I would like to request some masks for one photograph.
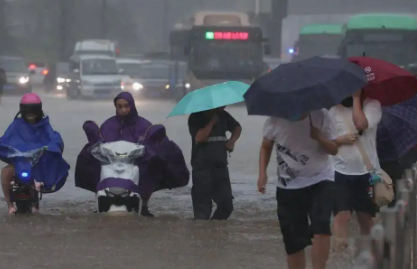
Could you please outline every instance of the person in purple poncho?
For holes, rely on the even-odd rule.
[[[143,136],[151,125],[153,124],[144,118],[138,115],[135,105],[133,96],[127,92],[121,92],[114,100],[114,104],[116,108],[116,115],[110,118],[103,123],[100,129],[103,140],[107,142],[119,141],[122,140],[134,143],[138,143],[138,138]]]
[[[136,108],[133,96],[128,92],[121,92],[114,100],[114,104],[116,108],[116,115],[110,118],[103,123],[100,129],[103,141],[107,142],[111,142],[123,140],[128,142],[137,143],[140,137],[143,137],[150,126],[153,124],[139,115]],[[150,197],[143,198],[143,204],[141,214],[148,217],[154,217],[154,215],[149,211],[148,204]]]
[[[88,142],[84,147],[78,156],[75,172],[75,185],[80,188],[96,193],[99,187],[101,163],[89,152],[95,144],[105,142],[126,141],[145,145],[146,151],[145,155],[138,160],[138,164],[140,173],[139,187],[139,193],[143,202],[141,212],[142,216],[153,217],[149,210],[147,205],[152,193],[159,190],[177,188],[187,186],[189,182],[189,171],[187,167],[185,159],[181,150],[176,144],[167,137],[164,125],[152,125],[149,121],[138,115],[132,95],[126,91],[118,95],[114,100],[114,104],[116,108],[116,115],[106,120],[99,129],[97,124],[92,121],[85,121],[83,128],[87,136]]]
[[[121,92],[114,100],[114,104],[116,108],[116,115],[111,117],[104,122],[99,129],[95,131],[100,133],[100,138],[103,142],[126,141],[134,143],[138,143],[139,138],[144,136],[150,126],[152,126],[151,122],[138,115],[133,96],[127,92]],[[96,143],[98,136],[94,136],[91,126],[86,126],[91,124],[93,122],[85,122],[84,128],[89,138],[90,145]],[[142,215],[148,217],[154,217],[154,215],[149,211],[148,206],[149,197],[142,197],[143,201],[141,212]],[[92,159],[95,158],[91,156],[91,162],[95,162],[97,161]],[[77,170],[76,172],[76,179],[77,177]],[[91,169],[97,168],[95,167]]]

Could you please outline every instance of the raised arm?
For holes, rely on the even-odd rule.
[[[376,127],[381,119],[382,115],[381,107],[380,103],[376,100],[372,100],[368,99],[362,102],[361,95],[362,91],[360,90],[353,95],[353,113],[352,111],[353,121],[355,126],[358,131],[363,131],[367,129]]]
[[[188,120],[189,131],[191,136],[194,138],[196,143],[203,143],[207,141],[213,127],[219,119],[217,114],[215,112],[213,115],[210,121],[205,125],[201,118],[201,115],[196,113],[192,113],[194,114],[191,114]]]

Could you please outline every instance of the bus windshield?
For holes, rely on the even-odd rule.
[[[311,35],[309,36],[301,36],[298,43],[296,59],[301,60],[309,58],[315,56],[328,54],[333,55],[337,54],[338,49],[344,36],[340,35]]]
[[[390,62],[394,64],[403,66],[417,61],[417,32],[397,31],[389,30],[391,31],[371,31],[363,31],[351,32],[350,37],[352,41],[347,43],[346,48],[347,56],[360,56],[364,55],[381,59]]]
[[[212,42],[208,43],[202,43],[193,47],[192,52],[191,68],[196,71],[233,72],[255,72],[262,69],[263,57],[262,46],[255,43],[238,43],[216,42]]]
[[[347,56],[360,56],[364,55],[384,60],[397,65],[407,65],[411,63],[417,62],[417,48],[416,44],[411,43],[395,42],[364,42],[360,44],[351,44],[347,45]]]
[[[397,65],[405,66],[416,61],[417,55],[417,21],[414,17],[399,14],[383,13],[374,13],[370,14],[361,14],[352,16],[347,23],[345,27],[345,39],[340,51],[343,56],[367,56],[382,59]]]

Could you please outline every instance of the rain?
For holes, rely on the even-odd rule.
[[[269,180],[265,196],[259,193],[257,187],[259,154],[265,117],[249,116],[244,104],[231,105],[226,109],[243,126],[242,134],[229,158],[229,167],[234,199],[234,212],[227,221],[194,221],[191,194],[192,180],[186,187],[155,192],[149,202],[149,208],[156,218],[147,218],[131,214],[93,214],[97,209],[97,199],[93,193],[75,187],[74,176],[77,156],[88,141],[82,127],[87,119],[100,124],[115,114],[113,99],[119,91],[132,91],[139,115],[156,124],[164,124],[168,137],[181,148],[190,171],[191,139],[187,124],[187,116],[166,118],[176,104],[187,92],[224,81],[237,80],[248,84],[282,64],[319,55],[360,56],[364,54],[392,62],[417,75],[417,1],[407,0],[390,1],[386,0],[351,1],[337,0],[105,0],[0,0],[0,67],[5,69],[8,82],[4,87],[0,105],[0,134],[4,132],[19,111],[19,102],[22,95],[32,90],[42,98],[43,111],[49,116],[53,128],[60,133],[65,144],[63,156],[71,167],[65,186],[56,193],[43,195],[40,205],[40,214],[8,215],[4,197],[0,193],[0,268],[151,268],[221,268],[286,268],[286,254],[277,218],[275,153],[268,168]],[[371,33],[366,34],[377,46],[345,42],[345,25],[351,17],[360,13],[387,13],[407,16],[416,20],[416,28],[413,35],[400,31],[376,36]],[[355,220],[349,223],[349,248],[342,253],[330,253],[327,269],[352,269],[361,232]],[[76,81],[81,80],[81,61],[84,73],[90,68],[92,77],[101,71],[107,78],[90,79],[90,83],[104,88],[85,93]],[[200,19],[208,28],[190,40],[182,37],[182,33],[192,28]],[[97,47],[107,47],[100,55],[96,55]],[[228,40],[222,43],[207,42],[217,39]],[[307,268],[313,268],[308,254]],[[391,46],[391,42],[398,42],[398,47]],[[234,41],[242,46],[234,48]],[[317,30],[317,25],[326,26]]]

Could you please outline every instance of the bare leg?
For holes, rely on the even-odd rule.
[[[298,252],[287,256],[287,259],[288,269],[305,269],[306,265],[305,256],[305,252],[306,251],[302,250]]]
[[[39,200],[38,202],[32,203],[32,213],[39,213]],[[37,195],[39,195],[39,192],[40,194],[42,188],[42,184],[38,182],[35,181],[35,188],[37,192],[36,196]]]
[[[36,214],[39,213],[39,209],[37,208],[36,207],[34,203],[32,206],[32,213]]]
[[[13,179],[14,173],[14,167],[10,165],[9,165],[5,167],[4,167],[1,172],[1,184],[5,200],[8,206],[8,208],[9,214],[13,214],[16,210],[13,204],[10,200],[10,184]]]
[[[326,264],[329,257],[330,247],[330,235],[314,235],[312,249],[311,253],[312,259],[313,269],[324,269],[326,268]]]
[[[334,219],[333,242],[333,250],[337,252],[341,252],[345,250],[348,246],[347,237],[348,239],[348,223],[351,217],[351,212],[349,211],[342,211],[338,213],[337,214]]]
[[[370,214],[362,212],[357,212],[357,216],[358,222],[360,227],[361,235],[369,235],[374,224],[374,222],[373,218]]]

